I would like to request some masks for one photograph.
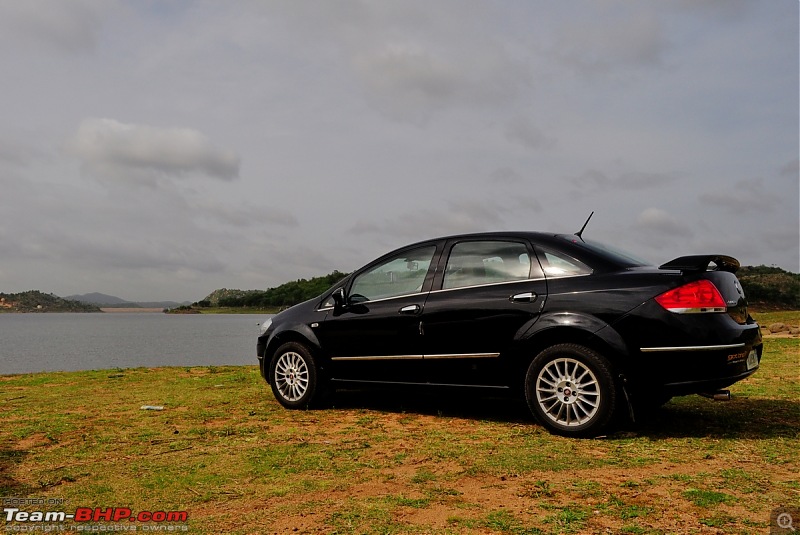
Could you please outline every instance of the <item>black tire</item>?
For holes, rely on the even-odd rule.
[[[320,397],[320,377],[318,365],[308,348],[303,344],[296,342],[287,342],[279,347],[274,353],[269,365],[270,384],[276,400],[284,407],[288,409],[306,409],[312,407]]]
[[[588,348],[574,344],[558,344],[545,349],[535,357],[528,368],[525,379],[525,394],[527,403],[534,416],[553,433],[565,436],[586,437],[600,435],[611,421],[617,406],[618,394],[610,364],[603,356]]]

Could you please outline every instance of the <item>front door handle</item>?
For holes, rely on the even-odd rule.
[[[414,305],[410,305],[402,307],[399,311],[400,314],[414,315],[420,313],[421,309],[420,305],[416,304],[412,304]]]
[[[518,303],[530,303],[534,302],[537,297],[536,293],[530,292],[521,293],[513,295],[509,298],[511,302]]]

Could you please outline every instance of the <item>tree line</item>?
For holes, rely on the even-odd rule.
[[[330,274],[309,279],[301,279],[285,283],[279,286],[262,291],[256,290],[244,292],[240,295],[220,296],[218,303],[220,307],[251,307],[256,308],[287,307],[314,298],[348,275],[335,270]],[[210,306],[210,303],[198,302],[200,306]]]
[[[217,290],[218,301],[207,298],[192,306],[207,307],[216,305],[224,307],[281,308],[291,306],[318,296],[348,275],[337,270],[327,275],[306,279],[298,279],[267,290]],[[768,266],[743,266],[736,272],[750,304],[784,308],[800,309],[800,274],[788,272],[780,268]]]

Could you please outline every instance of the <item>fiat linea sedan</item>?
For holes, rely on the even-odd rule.
[[[475,387],[515,391],[523,394],[532,413],[550,431],[567,436],[592,436],[604,431],[616,413],[664,403],[673,396],[699,393],[723,395],[720,390],[753,374],[759,366],[762,350],[760,327],[748,314],[745,296],[735,274],[740,263],[732,257],[714,254],[682,257],[655,267],[610,247],[572,235],[526,232],[503,232],[442,237],[410,245],[387,254],[361,268],[318,297],[282,312],[263,324],[256,348],[261,372],[279,402],[288,409],[308,408],[332,387],[367,383]]]

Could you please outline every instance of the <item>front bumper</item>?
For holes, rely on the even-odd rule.
[[[260,373],[262,377],[268,382],[268,375],[266,367],[268,365],[265,361],[265,355],[267,343],[267,337],[259,337],[256,350]]]

